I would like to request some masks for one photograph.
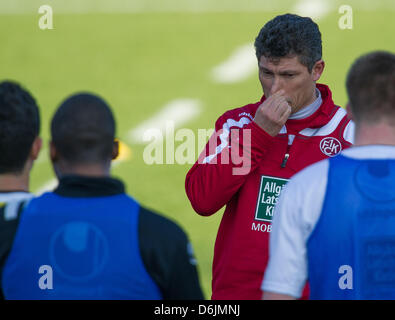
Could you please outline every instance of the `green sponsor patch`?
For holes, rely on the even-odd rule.
[[[274,208],[280,194],[288,179],[284,179],[270,176],[262,176],[261,179],[259,193],[258,198],[255,215],[255,220],[272,222]]]

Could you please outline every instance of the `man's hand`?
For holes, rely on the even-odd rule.
[[[285,91],[281,90],[271,96],[262,103],[259,107],[256,113],[254,120],[259,126],[269,134],[274,137],[278,134],[290,115],[292,110],[286,99],[284,95]]]

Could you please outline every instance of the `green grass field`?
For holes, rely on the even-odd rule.
[[[49,121],[59,103],[68,95],[80,91],[91,91],[99,94],[107,100],[113,108],[118,125],[117,136],[131,148],[132,155],[130,159],[121,163],[113,169],[113,174],[126,182],[128,192],[144,205],[160,212],[178,222],[187,232],[193,244],[198,261],[200,278],[206,298],[211,297],[211,266],[215,237],[223,210],[212,217],[204,218],[193,212],[185,193],[184,186],[185,176],[191,165],[146,165],[142,157],[144,145],[132,144],[127,138],[127,132],[158,112],[165,103],[180,97],[199,99],[202,103],[203,110],[198,117],[182,126],[197,132],[197,128],[212,129],[218,116],[228,109],[257,101],[262,93],[256,74],[243,81],[232,84],[219,84],[212,81],[210,75],[212,68],[224,61],[239,46],[252,42],[265,22],[277,15],[289,11],[285,5],[282,10],[270,12],[233,12],[229,10],[224,12],[159,12],[66,14],[54,12],[54,30],[41,30],[38,26],[39,14],[0,14],[0,62],[0,79],[12,79],[20,82],[35,95],[41,108],[42,122],[41,134],[44,140],[43,156],[33,169],[31,184],[32,190],[37,190],[54,176],[46,153],[49,136]],[[350,1],[355,4],[353,12],[353,30],[341,30],[338,26],[339,13],[334,9],[318,22],[323,36],[323,57],[326,63],[326,69],[320,82],[330,85],[336,103],[344,106],[346,102],[344,81],[346,73],[352,61],[361,54],[372,50],[383,49],[394,51],[395,11],[388,1],[372,11],[358,9],[357,1]]]

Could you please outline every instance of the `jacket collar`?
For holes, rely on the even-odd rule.
[[[62,177],[59,182],[58,187],[54,191],[55,194],[66,197],[98,197],[118,195],[124,193],[125,193],[125,187],[123,183],[119,180],[114,178],[108,177],[87,177],[75,175],[68,175]]]

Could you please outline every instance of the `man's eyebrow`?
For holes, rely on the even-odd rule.
[[[287,70],[283,70],[278,72],[278,74],[282,75],[287,74],[297,74],[301,73],[297,70],[294,70],[291,69]],[[259,67],[262,71],[267,72],[273,73],[273,71],[263,66],[259,65]]]
[[[264,71],[271,72],[273,71],[269,69],[260,65],[259,64],[259,68]]]
[[[297,74],[300,72],[296,70],[281,70],[283,71],[279,71],[279,73],[280,75],[285,74]]]

